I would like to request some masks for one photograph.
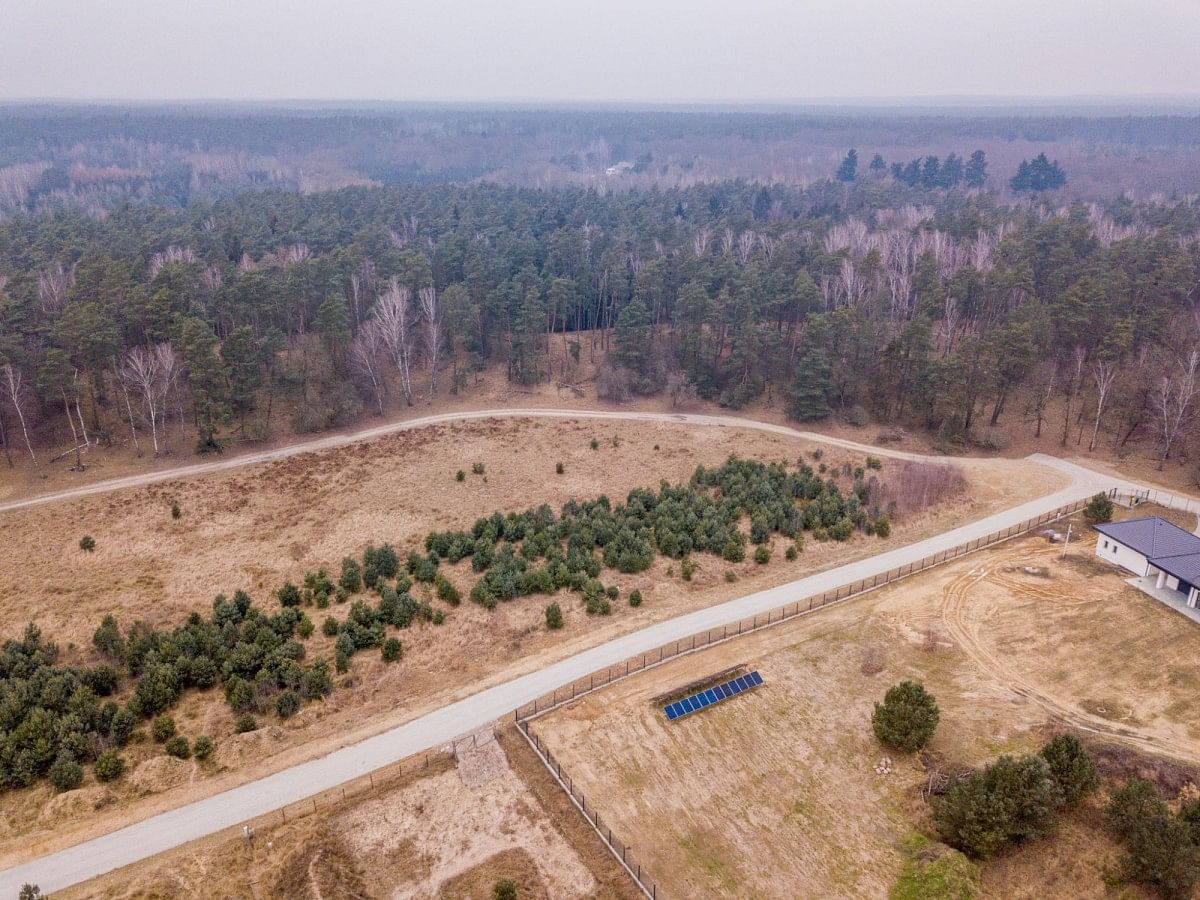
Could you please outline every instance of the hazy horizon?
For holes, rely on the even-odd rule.
[[[265,0],[253,3],[218,0],[199,6],[180,0],[124,0],[118,5],[74,1],[10,0],[0,41],[0,101],[435,103],[725,105],[838,105],[963,102],[1000,104],[1190,101],[1200,97],[1200,71],[1191,62],[1190,43],[1200,31],[1200,5],[1177,0],[1060,0],[1050,8],[1028,0],[968,10],[949,0],[815,0],[802,6],[782,0],[751,0],[735,9],[714,0],[664,0],[652,5],[617,0],[604,4],[517,0],[502,5],[468,2],[386,4],[373,0]]]

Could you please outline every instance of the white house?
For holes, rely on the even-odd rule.
[[[1156,587],[1178,592],[1191,608],[1197,608],[1200,596],[1200,538],[1157,516],[1094,526],[1099,535],[1096,546],[1096,555],[1103,560],[1113,563],[1138,576],[1151,576],[1156,578]]]

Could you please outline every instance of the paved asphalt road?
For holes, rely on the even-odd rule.
[[[1113,486],[1129,487],[1127,483],[1051,457],[1036,455],[1031,459],[1066,471],[1073,481],[1064,489],[922,541],[650,626],[454,703],[348,747],[250,783],[155,816],[106,835],[0,872],[0,900],[15,896],[24,882],[36,883],[45,891],[59,890],[275,810],[482,727],[556,687],[672,641],[780,607],[793,600],[874,575],[989,534]],[[427,424],[500,415],[641,419],[754,427],[794,436],[802,434],[787,428],[724,417],[626,413],[613,414],[538,410],[508,411],[432,417],[361,433],[357,439]],[[48,496],[42,502],[170,478],[182,477],[287,456],[303,450],[289,448],[247,458],[185,468]],[[302,445],[309,450],[342,444],[356,438],[340,437]],[[875,453],[887,452],[854,444]],[[811,435],[828,443],[831,438]]]

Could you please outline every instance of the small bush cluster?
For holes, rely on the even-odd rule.
[[[1004,756],[967,779],[956,783],[943,796],[932,798],[934,825],[945,842],[978,859],[986,859],[1010,844],[1043,836],[1052,828],[1062,807],[1074,803],[1097,787],[1098,779],[1090,757],[1075,737],[1066,734],[1051,741],[1040,753],[1017,758]]]
[[[115,749],[109,749],[100,753],[93,764],[93,772],[98,781],[104,783],[114,781],[123,775],[125,768],[125,761]]]
[[[1166,900],[1190,900],[1200,876],[1200,800],[1192,799],[1182,802],[1177,814],[1172,814],[1151,782],[1135,778],[1113,793],[1105,810],[1106,822],[1127,848],[1121,871],[1129,880],[1149,886]]]
[[[180,735],[176,735],[167,740],[164,746],[164,751],[170,756],[183,760],[191,758],[191,748],[186,737]]]
[[[28,625],[21,641],[7,640],[0,649],[0,790],[25,787],[46,776],[61,790],[69,790],[83,779],[82,763],[96,760],[105,747],[125,745],[139,718],[128,707],[103,699],[112,695],[120,683],[121,673],[109,664],[87,669],[57,665],[58,646],[44,641],[35,625]]]

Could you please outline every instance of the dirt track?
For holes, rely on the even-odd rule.
[[[500,408],[496,409],[439,414],[395,422],[351,433],[331,435],[261,452],[245,454],[208,463],[192,464],[111,479],[0,504],[0,513],[18,509],[167,481],[200,476],[287,458],[320,450],[332,449],[398,432],[461,421],[495,418],[564,418],[627,421],[648,421],[750,428],[787,436],[806,439],[894,458],[925,458],[920,455],[873,446],[751,419],[698,414],[551,409],[520,409]]]
[[[1066,726],[1131,745],[1147,752],[1166,755],[1183,761],[1200,763],[1200,741],[1179,739],[1158,731],[1116,725],[1105,717],[1082,710],[1077,700],[1055,693],[1047,688],[1047,679],[1034,679],[1022,674],[1019,666],[1008,660],[986,636],[989,621],[996,611],[994,602],[979,589],[989,584],[996,586],[1025,603],[1030,614],[1036,616],[1038,603],[1053,604],[1060,610],[1076,607],[1083,614],[1089,608],[1099,615],[1102,604],[1084,592],[1072,597],[1050,582],[1040,586],[1030,578],[1017,578],[1010,571],[1018,566],[1051,561],[1059,555],[1059,548],[1046,548],[1032,554],[1025,545],[988,555],[985,564],[954,577],[943,589],[941,620],[956,647],[970,657],[980,670],[990,674],[999,688],[1008,690],[1040,706],[1050,718]],[[1181,617],[1179,628],[1190,627]]]

